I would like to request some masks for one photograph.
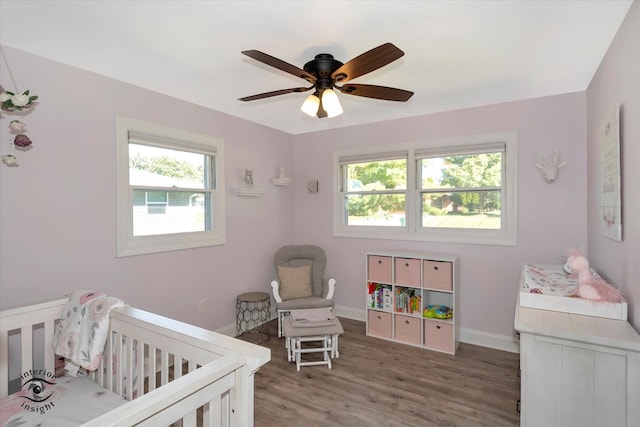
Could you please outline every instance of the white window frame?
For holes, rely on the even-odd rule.
[[[222,139],[129,118],[117,116],[116,121],[117,216],[117,257],[164,252],[224,244],[226,240],[225,225],[225,198],[224,143]],[[215,165],[211,195],[212,229],[208,231],[140,236],[133,236],[133,201],[129,178],[129,132],[141,135],[163,147],[215,156]]]
[[[516,246],[517,239],[517,132],[502,132],[499,133],[476,135],[373,147],[362,147],[339,150],[333,152],[333,235],[337,237],[407,240],[434,242]],[[469,150],[485,148],[503,143],[505,147],[503,173],[501,185],[501,228],[493,230],[488,229],[420,227],[420,192],[418,181],[417,160],[424,157],[415,154],[427,151],[436,152],[443,156],[459,153],[462,147]],[[341,162],[369,161],[384,158],[400,151],[407,151],[407,173],[406,220],[404,226],[367,226],[347,225],[345,221],[344,193],[342,191]]]

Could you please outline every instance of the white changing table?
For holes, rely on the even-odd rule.
[[[283,321],[283,333],[285,340],[289,362],[296,362],[297,371],[300,371],[300,366],[327,365],[331,370],[331,358],[339,358],[338,343],[338,336],[344,332],[341,324],[337,316],[335,325],[312,327],[294,327],[291,321],[291,316],[286,316]],[[300,359],[303,353],[314,353],[319,352],[323,353],[323,359],[319,361],[310,361],[304,362]],[[303,342],[321,341],[321,347],[301,348]]]
[[[523,307],[517,301],[514,326],[520,333],[521,395],[521,427],[556,427],[640,426],[640,336],[627,321]]]

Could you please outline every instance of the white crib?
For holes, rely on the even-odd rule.
[[[90,375],[91,379],[104,388],[123,396],[128,402],[87,422],[83,426],[124,426],[141,425],[156,426],[178,424],[184,426],[253,426],[254,375],[260,367],[270,360],[270,350],[259,346],[128,306],[112,310],[109,337],[102,362],[114,360],[113,367],[109,366],[109,375],[102,367]],[[69,298],[64,298],[39,304],[0,311],[0,398],[8,396],[11,371],[28,372],[35,368],[55,373],[56,363],[52,345],[55,324]],[[10,351],[10,343],[20,346],[20,351]],[[10,354],[18,354],[18,360],[10,360]],[[137,377],[137,387],[132,381]]]

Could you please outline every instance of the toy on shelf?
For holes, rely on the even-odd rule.
[[[445,319],[449,319],[453,317],[453,309],[449,307],[443,305],[433,304],[435,305],[430,305],[425,308],[423,312],[423,317],[430,318]]]
[[[569,252],[564,268],[565,272],[572,275],[576,275],[578,280],[578,285],[577,295],[582,298],[595,301],[619,303],[623,301],[620,291],[615,287],[607,282],[597,275],[595,276],[592,275],[589,267],[589,262],[584,255],[582,250],[572,248]]]

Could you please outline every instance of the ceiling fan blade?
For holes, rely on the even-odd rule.
[[[250,96],[239,98],[240,101],[251,101],[271,97],[290,93],[297,92],[304,92],[314,88],[314,86],[309,87],[301,87],[285,89],[267,92]]]
[[[332,73],[331,77],[339,82],[345,82],[378,69],[398,59],[404,55],[404,52],[391,43],[385,43],[358,56],[347,62]]]
[[[265,64],[276,68],[306,80],[312,83],[316,82],[316,77],[304,70],[300,68],[274,57],[256,50],[248,50],[246,51],[242,51],[241,53]]]
[[[340,87],[334,86],[341,92],[347,94],[384,100],[405,102],[411,98],[414,93],[413,92],[400,89],[382,86],[361,84],[348,84]]]

